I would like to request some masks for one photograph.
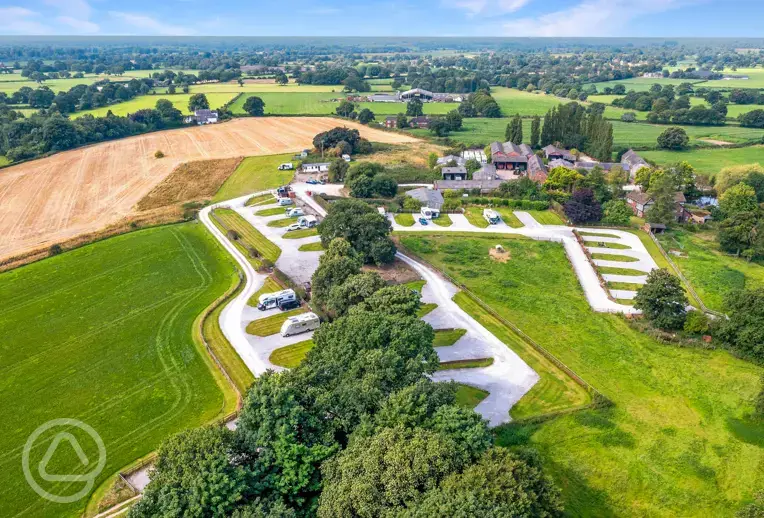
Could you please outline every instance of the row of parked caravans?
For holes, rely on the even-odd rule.
[[[287,289],[276,292],[264,294],[259,297],[257,308],[262,311],[277,308],[283,311],[299,308],[300,304],[300,300],[292,289]],[[314,313],[310,312],[287,318],[281,328],[281,335],[285,337],[315,330],[319,327],[320,323],[319,317]]]

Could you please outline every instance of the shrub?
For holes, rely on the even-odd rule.
[[[226,234],[229,240],[235,241],[239,240],[240,236],[239,233],[235,230],[231,229],[229,230],[228,230]]]
[[[680,127],[669,127],[660,134],[657,139],[658,146],[662,149],[679,150],[687,148],[689,144],[689,139],[684,129]]]
[[[418,212],[421,207],[420,201],[414,198],[407,196],[403,203],[403,209],[408,212]]]
[[[687,313],[684,325],[684,331],[694,334],[705,334],[709,328],[709,321],[707,316],[701,311],[694,310]]]
[[[154,155],[155,158],[160,159],[165,157],[165,155],[162,150],[157,150]]]
[[[53,244],[55,245],[50,246],[48,252],[49,252],[49,256],[53,256],[61,254],[63,251],[62,247],[58,244]]]

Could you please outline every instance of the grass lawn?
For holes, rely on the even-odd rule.
[[[414,226],[414,216],[410,213],[397,213],[394,217],[396,223],[402,226],[409,227]]]
[[[442,227],[450,227],[453,223],[449,215],[447,214],[440,214],[438,218],[435,218],[431,220],[434,225]]]
[[[314,346],[314,342],[310,339],[277,349],[270,355],[269,360],[275,365],[291,369],[297,367],[303,360],[307,354]]]
[[[664,166],[687,160],[695,169],[697,173],[715,176],[723,167],[753,163],[764,163],[764,146],[750,146],[738,148],[720,148],[692,149],[685,151],[678,151],[658,150],[639,152],[644,158]]]
[[[266,259],[273,263],[275,263],[281,253],[281,249],[269,240],[242,217],[232,209],[214,209],[213,214],[229,229],[235,230],[241,238],[235,242],[236,246],[242,250],[246,257],[249,257],[248,252],[242,245],[245,244],[254,248]]]
[[[285,289],[277,282],[271,277],[269,275],[264,282],[262,287],[253,294],[248,301],[249,306],[256,307],[259,301],[259,297],[264,294],[269,293],[277,292]]]
[[[274,195],[268,193],[260,195],[251,197],[246,201],[245,206],[255,206],[275,201]]]
[[[505,207],[494,207],[494,210],[499,213],[503,222],[509,226],[513,228],[519,228],[524,226],[514,213],[513,209]],[[480,216],[482,219],[482,214]]]
[[[476,206],[469,206],[465,208],[464,215],[470,224],[477,227],[482,228],[486,228],[490,225],[483,216],[483,208]]]
[[[615,302],[616,302],[620,304],[632,306],[634,305],[634,300],[632,299],[617,299],[616,297]]]
[[[324,251],[324,249],[323,245],[319,240],[318,242],[310,243],[305,244],[300,246],[298,250],[307,252]]]
[[[491,87],[491,94],[502,109],[502,112],[505,117],[510,117],[518,113],[522,116],[532,116],[536,115],[543,116],[552,108],[571,101],[540,92],[528,92],[512,88],[500,87]]]
[[[139,96],[124,102],[117,103],[112,105],[86,110],[76,112],[70,115],[71,118],[78,118],[84,115],[92,115],[95,117],[105,117],[109,110],[115,115],[124,116],[142,109],[153,109],[159,99],[165,99],[171,101],[174,107],[181,111],[184,114],[190,114],[188,107],[189,100],[192,94],[181,94],[169,94],[147,95]],[[212,109],[218,108],[226,104],[237,95],[237,92],[222,92],[220,93],[210,93],[206,94],[207,98]]]
[[[725,254],[720,250],[712,232],[693,233],[676,229],[657,236],[665,250],[679,250],[688,257],[672,257],[672,259],[685,275],[706,305],[710,308],[719,311],[724,311],[724,297],[729,292],[738,289],[764,287],[764,265]]]
[[[410,289],[417,291],[421,293],[423,288],[427,281],[423,280],[416,280],[418,281],[413,281],[402,284]]]
[[[421,304],[420,308],[417,313],[417,316],[421,318],[425,316],[437,308],[437,304],[433,303],[425,303]]]
[[[487,367],[493,364],[494,360],[493,358],[480,358],[478,359],[458,360],[443,362],[441,362],[438,368],[439,371],[448,370],[459,369],[478,368]]]
[[[644,285],[638,284],[618,282],[606,282],[608,289],[623,290],[633,291],[637,291]]]
[[[593,247],[601,248],[620,249],[631,249],[631,247],[620,243],[602,242],[595,241],[589,240],[585,241],[586,246]]]
[[[298,239],[306,237],[317,236],[318,234],[317,228],[313,227],[314,228],[306,228],[298,230],[285,233],[282,237],[285,239]]]
[[[11,163],[10,159],[3,155],[0,155],[0,166],[5,166]]]
[[[256,320],[249,323],[246,328],[246,332],[253,335],[262,337],[272,335],[278,333],[283,323],[289,317],[307,312],[304,308],[298,308],[293,310],[278,313],[274,315]]]
[[[282,154],[280,155],[272,155],[248,157],[243,160],[237,168],[229,177],[216,194],[212,201],[217,202],[235,198],[250,193],[273,189],[288,183],[294,175],[294,171],[278,171],[278,166],[282,163],[291,161],[292,154]]]
[[[533,446],[540,452],[546,470],[560,486],[568,516],[730,516],[764,484],[764,424],[749,419],[764,369],[717,350],[686,349],[662,344],[633,328],[620,316],[592,312],[561,245],[556,243],[507,239],[499,242],[512,253],[513,261],[495,264],[484,252],[497,238],[436,236],[402,236],[403,243],[456,278],[499,313],[519,327],[614,402],[614,407],[597,410],[584,410],[541,423],[521,423],[506,425],[497,430],[497,444],[505,446]],[[460,292],[458,302],[469,296]],[[416,246],[422,240],[428,241],[427,246]]]
[[[267,226],[271,227],[280,228],[286,227],[292,224],[297,222],[297,217],[292,217],[290,218],[284,218],[278,219],[268,222]]]
[[[598,259],[603,260],[625,262],[625,263],[632,262],[638,262],[640,259],[632,257],[619,255],[598,253],[592,253],[591,256],[594,259]]]
[[[599,272],[601,274],[626,275],[641,276],[646,276],[648,272],[644,272],[640,270],[631,269],[627,268],[614,267],[604,266],[596,266],[596,268]]]
[[[527,210],[527,212],[536,219],[536,221],[543,225],[565,225],[565,222],[554,212],[550,210]]]
[[[478,388],[463,384],[458,384],[456,395],[456,404],[462,407],[471,409],[474,408],[490,394],[488,392]]]
[[[284,215],[286,212],[284,207],[272,207],[274,208],[262,209],[258,211],[254,214],[258,216],[265,217],[279,215]]]
[[[609,237],[618,238],[619,236],[614,234],[610,234],[602,232],[579,231],[578,231],[577,231],[580,235],[585,236],[607,237]]]
[[[435,330],[435,338],[433,342],[433,346],[436,347],[450,346],[455,344],[460,338],[466,334],[466,329],[443,329],[441,330]]]
[[[227,254],[201,224],[190,223],[143,230],[108,239],[0,274],[0,298],[3,302],[0,330],[5,339],[0,347],[0,418],[3,424],[0,482],[0,507],[4,516],[79,516],[88,498],[69,504],[52,503],[39,497],[25,481],[21,460],[22,448],[33,430],[49,420],[63,417],[79,419],[94,428],[104,441],[107,453],[105,467],[95,482],[94,489],[123,467],[156,449],[165,438],[184,429],[200,426],[225,412],[235,400],[229,384],[222,379],[203,347],[194,341],[194,323],[200,313],[229,288],[236,275]],[[88,472],[72,450],[58,449],[51,461],[50,472],[73,474]],[[37,467],[58,428],[42,435],[31,450],[31,465]],[[71,428],[89,460],[99,457],[92,439]],[[63,482],[42,483],[44,488],[64,495],[75,492]]]

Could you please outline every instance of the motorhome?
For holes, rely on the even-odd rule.
[[[440,210],[438,209],[426,207],[422,207],[420,210],[420,216],[426,219],[438,218],[440,214]]]
[[[290,317],[284,322],[281,328],[280,333],[282,337],[286,337],[302,333],[313,331],[319,328],[320,324],[320,318],[314,313],[310,312]]]
[[[315,227],[318,223],[316,216],[310,215],[305,216],[298,217],[298,223],[301,227],[306,228],[310,228]]]
[[[281,164],[278,166],[278,170],[292,170],[294,167],[292,163],[291,162],[289,163],[285,163]]]
[[[500,223],[501,221],[500,215],[496,211],[488,208],[483,210],[483,216],[486,221],[491,225]]]
[[[281,197],[283,198],[278,198],[278,204],[281,206],[285,206],[293,204],[293,202],[291,198],[285,197]]]
[[[261,295],[258,299],[258,303],[257,308],[262,311],[278,307],[280,299],[287,300],[292,299],[297,300],[295,292],[291,289],[287,289],[280,291]]]
[[[295,207],[293,208],[286,209],[286,216],[291,218],[292,217],[297,217],[305,215],[302,209],[298,207]]]

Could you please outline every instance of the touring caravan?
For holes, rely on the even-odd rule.
[[[280,291],[261,295],[258,300],[257,308],[262,311],[278,307],[280,300],[284,301],[291,300],[297,300],[295,292],[290,289]]]
[[[483,209],[483,215],[484,219],[491,225],[500,223],[501,219],[498,213],[492,209]]]
[[[298,218],[298,223],[301,227],[306,228],[310,228],[314,227],[319,223],[316,217],[312,215],[308,215],[306,216],[302,216]]]
[[[281,328],[280,333],[282,337],[286,337],[302,333],[313,331],[319,328],[320,324],[319,317],[314,313],[310,312],[290,317],[284,322]]]

